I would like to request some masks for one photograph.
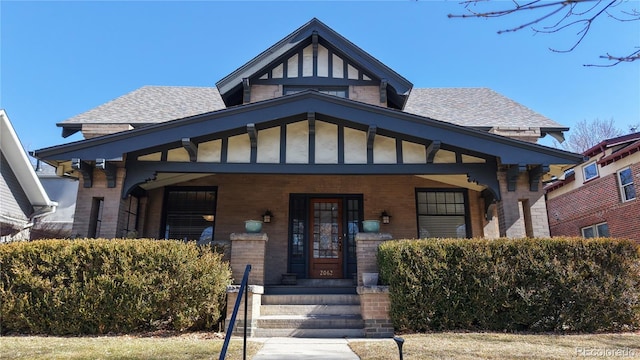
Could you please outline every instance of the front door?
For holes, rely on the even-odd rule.
[[[342,213],[342,199],[324,198],[315,198],[311,200],[311,207],[309,232],[310,246],[310,278],[324,278],[341,279],[343,276],[343,237],[342,224],[343,220]]]

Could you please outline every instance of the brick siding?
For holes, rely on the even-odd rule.
[[[588,182],[568,193],[548,200],[548,217],[552,236],[581,236],[581,228],[604,222],[607,222],[611,237],[628,238],[640,242],[640,203],[638,199],[622,203],[616,173],[614,173]],[[640,162],[631,166],[637,196],[640,195]]]

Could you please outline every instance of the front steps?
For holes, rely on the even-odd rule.
[[[364,324],[360,311],[360,301],[351,280],[301,280],[297,286],[266,286],[254,334],[257,337],[305,337],[326,338],[365,337]]]

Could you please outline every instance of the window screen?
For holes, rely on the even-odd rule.
[[[193,240],[197,241],[202,244],[208,243],[213,239],[215,220],[215,209],[217,190],[209,188],[208,189],[196,188],[170,188],[166,190],[165,199],[165,215],[164,238],[169,239],[177,239],[186,241]]]

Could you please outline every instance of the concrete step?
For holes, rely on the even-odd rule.
[[[363,329],[364,322],[359,314],[357,315],[274,315],[260,316],[257,321],[257,327],[263,329]]]
[[[272,315],[360,315],[360,305],[331,305],[322,304],[318,305],[262,305],[260,314],[265,316]]]
[[[270,285],[265,287],[265,294],[268,295],[307,294],[356,294],[356,287],[352,285],[325,287],[320,286],[294,285]]]
[[[360,303],[358,295],[346,294],[318,294],[294,295],[288,294],[290,295],[263,295],[261,301],[263,305],[316,305],[320,304],[325,305],[359,305]]]
[[[310,338],[363,338],[365,334],[363,329],[303,329],[289,328],[269,329],[259,328],[255,330],[255,337],[287,337]]]

